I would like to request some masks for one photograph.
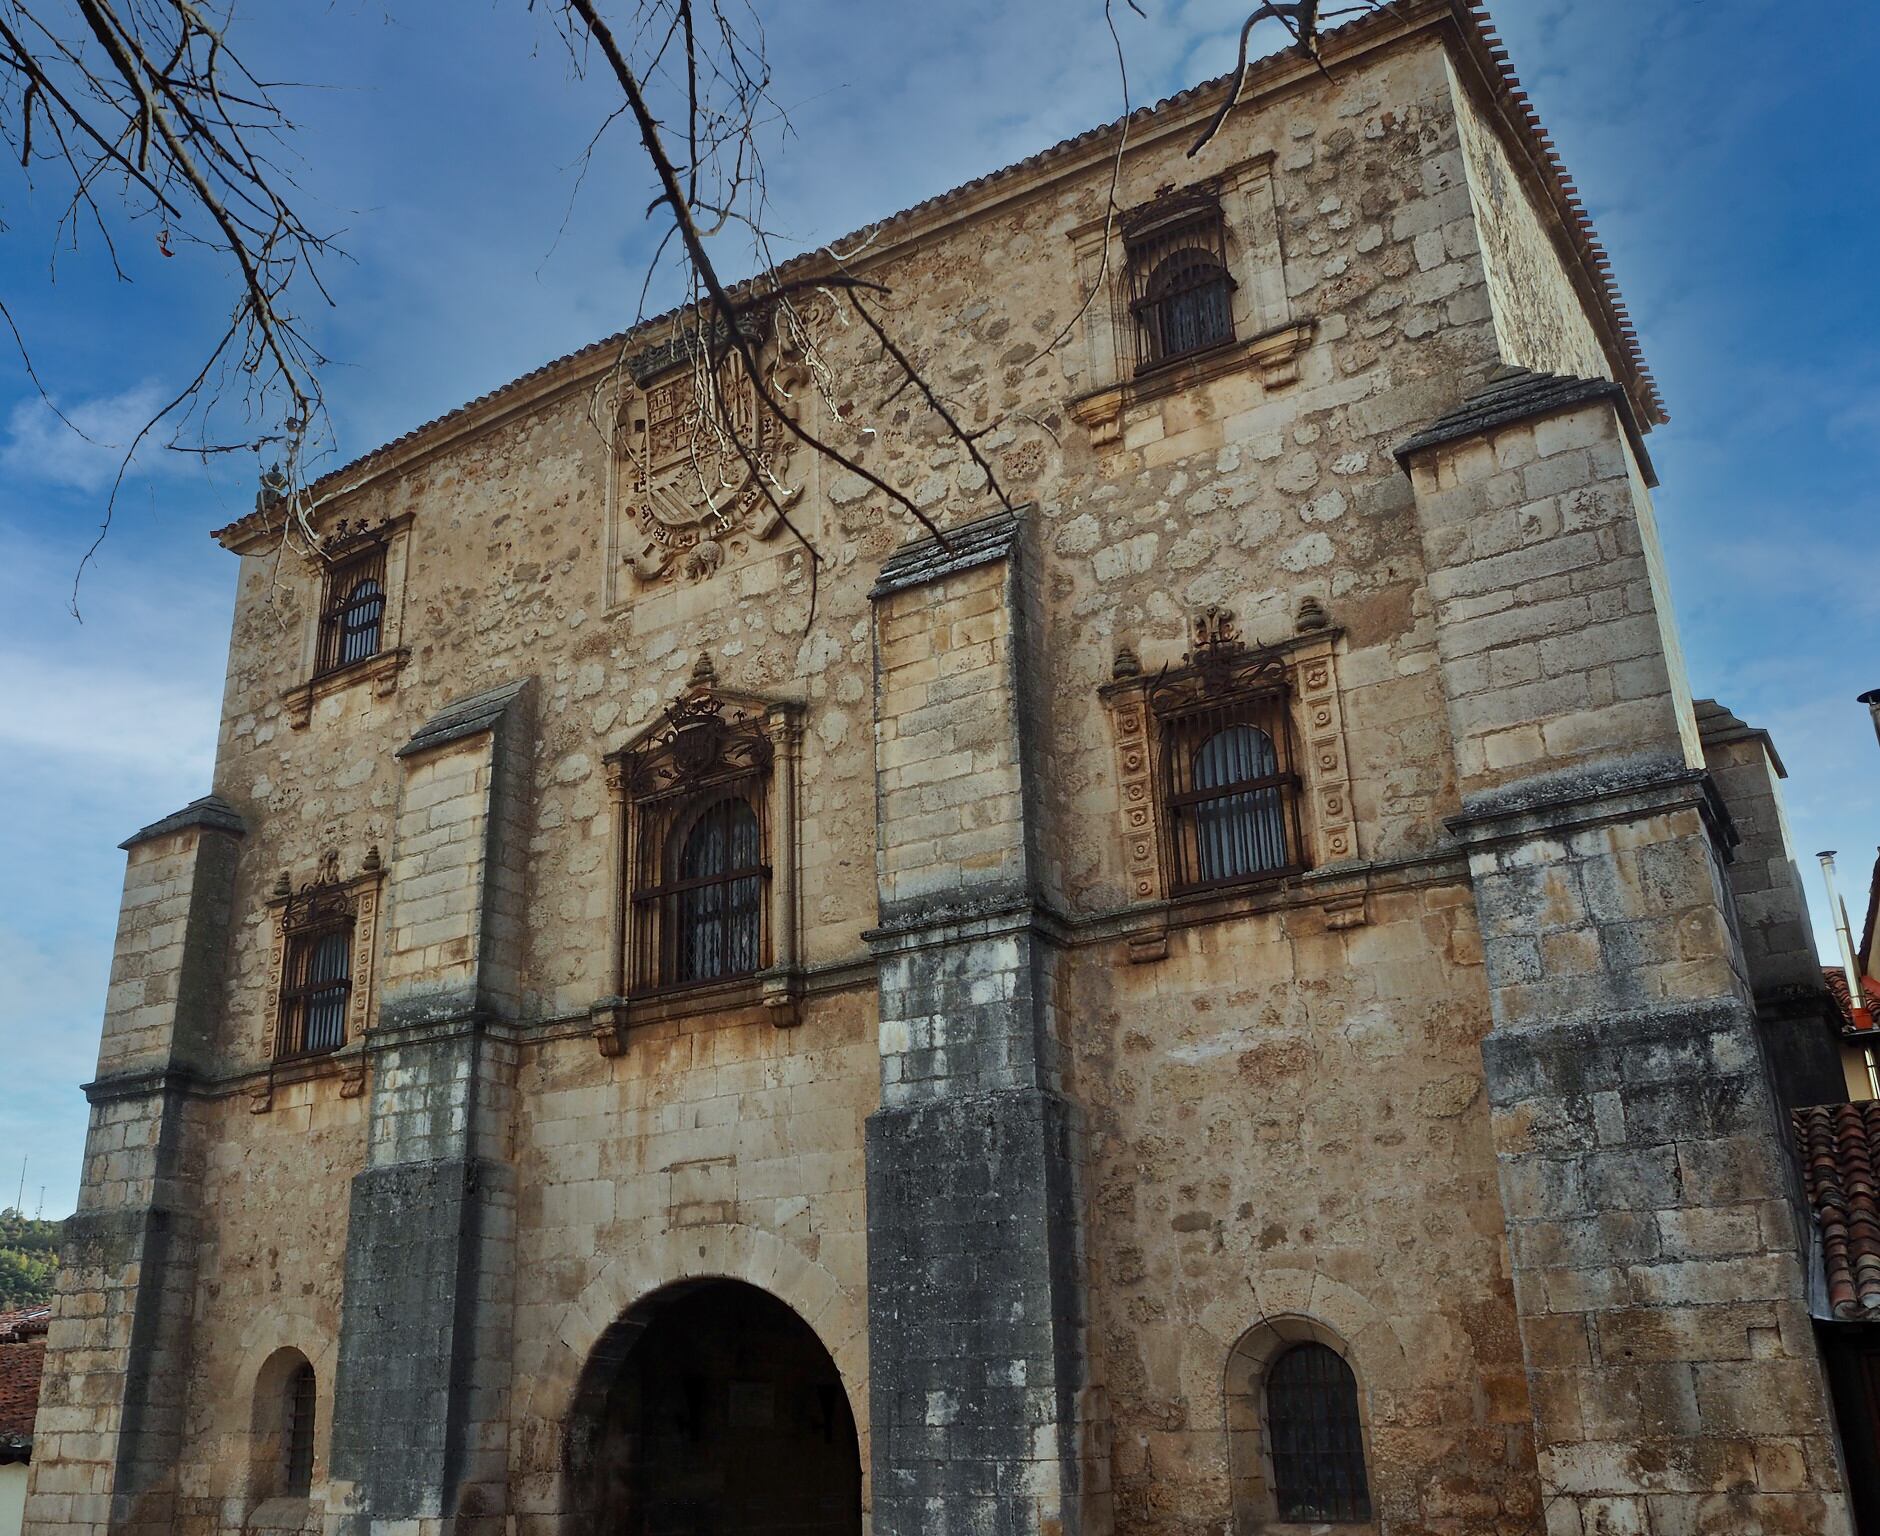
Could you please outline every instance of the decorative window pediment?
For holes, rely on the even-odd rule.
[[[799,735],[799,706],[721,689],[708,660],[702,656],[687,687],[661,715],[606,761],[619,820],[615,990],[598,1032],[604,1050],[618,1050],[632,1009],[684,1004],[685,996],[744,986],[754,988],[779,1023],[793,1021],[796,991],[795,767]]]
[[[342,877],[337,850],[324,854],[317,874],[295,887],[288,871],[282,871],[271,898],[270,1021],[266,1039],[267,1075],[254,1089],[252,1108],[259,1113],[271,1107],[277,1067],[335,1055],[361,1040],[369,1024],[382,866],[377,848],[369,849],[356,876]],[[352,1097],[363,1089],[363,1058],[354,1053],[342,1083],[342,1095]]]
[[[1115,733],[1124,854],[1131,902],[1147,904],[1226,891],[1357,858],[1357,848],[1335,667],[1337,635],[1315,603],[1307,602],[1297,636],[1268,648],[1244,644],[1231,614],[1214,607],[1194,619],[1190,648],[1180,663],[1147,675],[1128,651],[1119,656],[1116,679],[1103,690]]]
[[[284,696],[290,724],[297,729],[309,725],[314,704],[321,698],[360,681],[370,681],[380,696],[390,696],[409,651],[401,642],[406,546],[410,515],[373,521],[340,519],[323,533],[309,563],[319,583],[319,598],[307,639],[307,681]]]

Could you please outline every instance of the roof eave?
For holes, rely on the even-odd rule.
[[[1421,32],[1440,29],[1462,45],[1450,52],[1470,59],[1478,88],[1495,104],[1504,133],[1524,149],[1525,168],[1575,259],[1568,264],[1626,391],[1638,447],[1643,431],[1668,420],[1584,207],[1508,62],[1482,0],[1395,0],[1324,34],[1316,61],[1288,48],[1248,64],[1239,112],[1308,84],[1330,69],[1397,44]],[[1127,128],[1135,152],[1193,128],[1212,114],[1232,78],[1222,75],[913,205],[779,266],[777,276],[806,277],[830,263],[823,251],[867,245],[867,257],[848,263],[854,271],[876,268],[943,230],[1086,173],[1114,156],[1116,136]],[[590,382],[630,351],[657,339],[676,319],[675,309],[568,353],[333,470],[307,487],[316,512],[410,467],[454,443]],[[269,550],[284,528],[275,508],[262,507],[211,534],[227,549],[242,555]],[[733,291],[749,293],[749,281]]]

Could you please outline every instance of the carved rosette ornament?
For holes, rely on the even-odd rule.
[[[777,507],[788,508],[802,492],[788,480],[794,437],[762,402],[741,356],[732,351],[719,367],[715,383],[702,366],[681,362],[626,389],[616,410],[616,445],[622,558],[642,583],[657,582],[673,572],[692,582],[709,579],[746,541],[768,540],[783,526]],[[787,399],[803,369],[793,353],[763,356],[767,387],[773,398]]]

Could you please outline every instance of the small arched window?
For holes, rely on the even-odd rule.
[[[348,667],[377,655],[381,651],[386,603],[385,580],[385,548],[376,542],[361,553],[347,557],[328,570],[321,613],[317,669],[322,674]]]
[[[303,1359],[290,1371],[285,1385],[282,1412],[280,1489],[283,1496],[303,1498],[309,1495],[312,1480],[316,1403],[316,1382],[313,1367]]]
[[[297,932],[290,927],[286,937],[282,998],[282,1025],[279,1038],[279,1055],[290,1056],[328,1053],[345,1044],[347,1010],[352,991],[351,960],[355,926],[349,910],[336,917],[324,917],[320,924]]]
[[[1150,274],[1141,315],[1148,361],[1168,360],[1234,339],[1231,308],[1233,283],[1227,269],[1211,251],[1188,246],[1163,259]]]
[[[1193,807],[1197,875],[1205,883],[1239,880],[1289,866],[1285,808],[1281,791],[1278,756],[1269,733],[1250,724],[1233,724],[1207,737],[1194,754],[1190,780],[1199,798]]]
[[[340,664],[345,666],[378,653],[385,600],[382,585],[375,579],[365,578],[355,583],[345,596],[340,616]]]
[[[740,795],[728,795],[707,804],[682,826],[669,886],[672,979],[680,985],[752,974],[761,968],[761,930],[763,879],[760,823],[751,803]]]
[[[1227,258],[1226,222],[1219,202],[1203,188],[1155,201],[1127,219],[1125,237],[1131,310],[1136,323],[1136,366],[1139,371],[1234,340],[1233,297],[1235,286]]]
[[[1277,1518],[1286,1522],[1363,1522],[1371,1517],[1356,1380],[1347,1362],[1334,1350],[1322,1343],[1304,1342],[1287,1349],[1269,1367],[1266,1382],[1266,1425],[1273,1472],[1273,1492]]]

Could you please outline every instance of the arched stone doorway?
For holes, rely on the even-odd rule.
[[[683,1281],[648,1296],[606,1330],[585,1367],[568,1428],[566,1509],[574,1536],[860,1536],[861,1468],[855,1424],[838,1370],[816,1334],[787,1305],[752,1285],[725,1279]]]

